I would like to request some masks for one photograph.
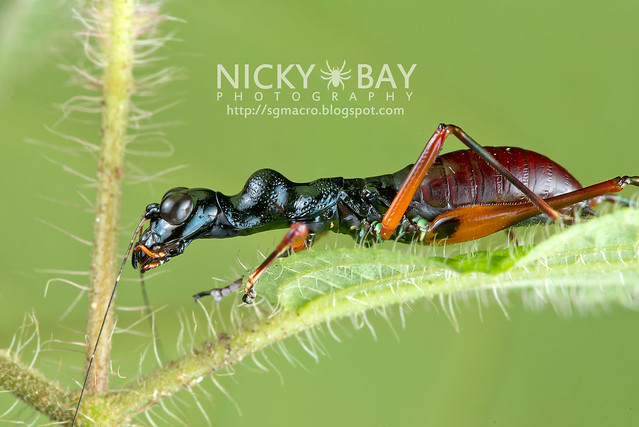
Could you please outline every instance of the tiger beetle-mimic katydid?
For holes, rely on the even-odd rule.
[[[287,234],[261,265],[250,274],[244,288],[243,302],[250,304],[256,298],[255,283],[277,257],[310,247],[320,234],[329,230],[350,235],[367,244],[392,238],[404,242],[418,241],[427,244],[444,240],[450,243],[464,242],[486,236],[509,227],[536,222],[574,221],[577,214],[593,215],[592,206],[605,200],[629,202],[608,193],[618,192],[628,185],[639,186],[639,176],[618,177],[585,188],[559,164],[538,153],[514,147],[482,147],[456,125],[440,124],[425,146],[416,163],[392,174],[366,178],[323,178],[307,183],[293,183],[274,170],[264,169],[253,173],[240,193],[231,197],[209,189],[179,187],[168,191],[160,202],[148,205],[129,247],[122,266],[145,222],[150,220],[150,226],[139,238],[133,249],[132,264],[143,272],[158,267],[183,252],[193,240],[201,238],[223,238],[247,235],[271,229],[288,228]],[[217,301],[242,285],[241,279],[226,287],[198,293],[195,298],[212,295]],[[469,148],[438,156],[448,135],[455,136]],[[88,379],[93,355],[86,373]],[[93,353],[99,342],[100,330]]]

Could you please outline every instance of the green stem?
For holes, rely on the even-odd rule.
[[[36,410],[47,415],[52,421],[67,421],[73,416],[73,411],[69,409],[73,404],[69,396],[61,389],[57,383],[44,377],[40,372],[24,364],[6,350],[0,350],[0,388],[9,391]]]
[[[103,85],[103,97],[104,101],[101,133],[102,137],[97,177],[98,183],[94,227],[94,240],[91,271],[91,290],[89,301],[88,335],[89,339],[87,350],[90,359],[104,316],[104,310],[107,306],[115,279],[121,203],[126,134],[130,104],[130,97],[134,83],[132,72],[134,40],[133,28],[134,6],[133,0],[112,0],[104,3],[104,15],[108,21],[104,23],[105,32],[102,47],[104,60]],[[111,345],[112,315],[109,313],[95,357],[87,386],[88,393],[105,393],[108,389],[109,366]]]

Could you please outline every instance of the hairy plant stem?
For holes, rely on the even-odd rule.
[[[100,155],[97,173],[98,183],[94,225],[94,236],[91,273],[91,290],[89,300],[88,331],[88,359],[90,360],[110,296],[116,273],[117,246],[122,194],[122,185],[127,125],[130,106],[130,97],[134,83],[132,74],[134,39],[133,28],[134,6],[133,0],[105,0],[102,4],[106,21],[102,24],[105,31],[102,47],[104,60],[103,83],[103,108]],[[107,392],[113,318],[109,313],[94,359],[92,370],[87,386],[87,392],[100,394]]]
[[[352,306],[340,304],[337,307],[333,305],[316,308],[312,305],[296,312],[283,313],[271,319],[265,319],[245,328],[232,335],[220,334],[214,342],[205,342],[188,354],[140,379],[137,384],[106,396],[88,397],[85,406],[85,412],[97,425],[119,425],[128,422],[132,417],[149,409],[165,398],[172,396],[182,390],[196,385],[205,377],[240,362],[247,356],[264,349],[289,337],[325,322],[339,318],[354,311]]]
[[[10,391],[36,410],[45,414],[53,421],[68,421],[73,412],[69,409],[73,403],[71,397],[64,392],[56,382],[45,377],[38,371],[24,364],[14,355],[5,350],[0,350],[0,384],[2,389]]]

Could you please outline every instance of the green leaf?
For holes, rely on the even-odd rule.
[[[264,276],[257,288],[260,296],[267,299],[283,311],[296,311],[301,315],[312,315],[327,320],[377,307],[445,294],[457,294],[473,292],[490,292],[496,295],[503,291],[523,289],[538,302],[557,304],[567,302],[580,308],[611,302],[634,306],[639,286],[639,264],[637,260],[639,244],[639,210],[619,208],[616,212],[566,228],[538,245],[525,248],[510,248],[494,252],[481,251],[448,258],[422,256],[404,252],[399,244],[394,251],[380,248],[319,250],[302,253],[278,261]]]

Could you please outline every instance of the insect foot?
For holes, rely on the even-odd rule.
[[[205,291],[192,295],[197,303],[201,297],[207,296],[211,296],[215,301],[219,301],[223,298],[228,295],[232,292],[238,289],[242,286],[242,279],[240,278],[223,288],[214,288],[209,291]]]
[[[248,305],[253,304],[254,301],[256,297],[256,292],[254,288],[251,288],[246,292],[242,298],[243,302]]]
[[[624,176],[622,177],[621,178],[621,182],[623,186],[628,185],[639,186],[639,176]]]
[[[208,291],[200,292],[197,294],[193,295],[195,302],[198,302],[201,297],[210,295],[217,302],[221,301],[223,297],[229,295],[232,291],[227,287],[223,288],[215,288]]]
[[[363,245],[368,246],[374,243],[380,243],[383,241],[380,236],[381,228],[381,222],[377,221],[371,221],[363,220],[360,227],[358,236],[360,241]]]
[[[399,234],[408,233],[415,233],[418,241],[422,242],[425,238],[428,231],[429,223],[426,219],[416,217],[409,220],[406,220],[401,223],[399,229]]]

